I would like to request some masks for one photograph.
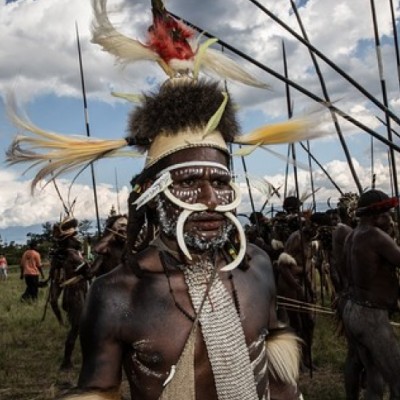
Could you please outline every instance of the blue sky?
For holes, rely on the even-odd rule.
[[[127,117],[133,106],[110,96],[110,90],[135,93],[154,89],[166,78],[156,65],[141,62],[123,69],[116,65],[112,57],[90,42],[91,9],[89,0],[17,0],[0,4],[0,36],[2,40],[0,51],[0,94],[11,89],[31,120],[41,128],[67,134],[85,134],[85,128],[75,36],[75,22],[79,27],[87,92],[91,134],[96,137],[119,138],[125,136]],[[201,5],[195,0],[167,0],[166,5],[168,9],[212,33],[279,73],[283,73],[281,41],[285,41],[291,79],[319,96],[321,89],[307,49],[247,0],[223,1],[203,1]],[[311,42],[378,99],[382,99],[373,35],[371,10],[364,0],[311,0],[299,2],[301,16]],[[3,154],[17,131],[7,120],[2,101],[0,107],[0,182],[4,195],[0,196],[0,229],[16,226],[25,226],[58,219],[63,209],[51,185],[31,196],[29,190],[29,181],[33,175],[31,171],[22,176],[23,167],[5,167]],[[266,123],[285,120],[287,116],[284,84],[245,61],[237,60],[258,77],[271,84],[272,90],[260,90],[233,83],[228,86],[240,108],[239,115],[244,133]],[[302,94],[291,90],[295,114],[299,116],[318,110],[322,123],[315,128],[324,133],[322,138],[311,141],[312,153],[329,172],[344,192],[356,190],[344,154],[328,114]],[[382,112],[321,60],[320,65],[331,98],[338,107],[385,136],[386,132],[376,117],[383,118]],[[129,181],[141,168],[142,160],[103,160],[95,165],[99,194],[101,215],[105,216],[116,200],[115,176],[117,172],[121,208],[126,211],[125,203],[129,190]],[[150,0],[108,0],[111,21],[124,34],[144,40],[146,27],[150,24]],[[389,2],[384,2],[377,11],[384,70],[391,110],[399,113],[399,89]],[[340,120],[361,184],[367,188],[371,183],[370,137]],[[276,186],[283,186],[286,163],[265,151],[259,149],[245,160],[251,175],[264,177]],[[92,218],[94,214],[90,175],[88,171],[79,176],[72,191],[72,198],[78,198],[75,213],[78,218]],[[378,187],[388,191],[390,179],[387,164],[387,149],[376,141],[374,159]],[[298,25],[288,2],[262,0],[261,4],[299,33]],[[318,167],[313,165],[314,177],[320,201],[331,198],[334,204],[339,195]],[[310,192],[310,179],[308,171],[300,170],[300,192]],[[66,196],[72,175],[67,175],[58,181],[62,193]],[[301,163],[308,164],[305,154],[297,145],[297,155]],[[263,194],[255,190],[254,196],[258,207],[264,202]],[[287,146],[275,146],[273,150],[286,155]],[[241,212],[250,210],[246,194]],[[241,160],[235,162],[236,173],[242,173]],[[279,208],[281,201],[273,197],[270,202]],[[399,13],[399,3],[395,0],[396,18]],[[292,177],[289,181],[289,190],[294,188]]]

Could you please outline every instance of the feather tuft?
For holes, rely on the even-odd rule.
[[[275,379],[294,385],[296,385],[299,377],[299,368],[301,356],[301,352],[300,347],[301,339],[294,334],[289,332],[284,332],[267,337],[266,345],[268,361],[268,370]]]
[[[30,164],[28,168],[25,172],[33,168],[39,168],[31,184],[31,190],[33,191],[39,182],[50,176],[52,180],[62,173],[65,173],[87,165],[101,158],[117,156],[120,150],[128,145],[125,139],[115,140],[104,140],[92,138],[88,138],[84,136],[64,135],[43,130],[37,127],[27,119],[17,114],[16,107],[8,101],[7,106],[8,115],[12,123],[22,131],[29,132],[25,135],[20,135],[16,136],[6,153],[6,161],[9,165],[22,164]],[[130,156],[139,156],[139,153],[131,152]]]
[[[237,64],[235,61],[220,51],[209,48],[203,53],[201,61],[203,69],[207,70],[224,78],[240,82],[247,85],[266,89],[270,86],[260,81],[254,77]]]
[[[144,96],[141,94],[128,93],[116,92],[111,92],[111,95],[114,97],[120,98],[128,101],[134,103],[142,103],[144,100]]]
[[[159,55],[147,46],[143,44],[139,41],[126,36],[117,31],[108,18],[107,9],[107,0],[92,0],[92,6],[94,14],[94,19],[92,25],[92,42],[101,46],[104,51],[106,51],[115,56],[118,62],[125,64],[142,60],[160,61]]]
[[[238,144],[255,145],[257,144],[268,145],[290,143],[311,139],[321,135],[314,129],[311,129],[312,127],[309,119],[303,118],[305,119],[293,119],[282,123],[270,124],[259,128],[251,132],[251,133],[235,137],[234,142]]]

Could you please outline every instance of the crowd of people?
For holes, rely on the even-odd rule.
[[[399,201],[376,189],[371,189],[361,194],[347,193],[340,198],[336,209],[312,213],[300,210],[301,203],[294,197],[285,199],[294,206],[289,210],[283,205],[284,211],[269,219],[254,212],[250,219],[252,223],[247,228],[249,239],[266,250],[273,261],[278,297],[278,317],[289,324],[303,340],[302,367],[315,369],[311,356],[313,332],[316,314],[320,308],[312,308],[317,304],[326,304],[336,311],[346,339],[348,348],[344,370],[346,400],[358,400],[363,387],[367,399],[382,399],[386,387],[390,388],[390,399],[398,399],[400,394],[398,376],[400,369],[400,348],[399,339],[390,320],[391,316],[400,309],[400,288],[399,284],[400,250],[398,243],[397,215],[393,212]]]
[[[397,377],[400,366],[400,345],[389,319],[399,306],[399,281],[396,269],[400,264],[400,249],[397,244],[397,232],[393,210],[398,201],[375,189],[359,195],[348,193],[340,198],[336,208],[323,212],[310,212],[295,195],[287,197],[282,204],[282,209],[269,217],[259,212],[253,212],[244,228],[246,240],[267,254],[259,268],[271,269],[267,275],[276,287],[277,313],[268,317],[279,324],[275,327],[269,325],[268,332],[274,332],[282,322],[302,340],[300,370],[315,369],[312,359],[312,341],[317,309],[306,308],[314,304],[326,304],[338,313],[348,345],[348,351],[344,368],[347,399],[358,399],[363,386],[371,399],[381,399],[387,384],[394,395],[399,390]],[[79,385],[92,385],[84,381],[99,372],[92,371],[98,357],[105,358],[107,354],[88,353],[89,343],[98,336],[90,330],[92,326],[98,328],[97,318],[102,318],[99,308],[104,300],[103,295],[107,290],[111,299],[127,282],[126,272],[120,271],[122,277],[113,276],[113,287],[97,289],[96,299],[85,305],[89,286],[98,286],[96,279],[112,271],[122,263],[142,279],[142,275],[164,271],[168,281],[168,289],[180,314],[193,323],[196,314],[187,302],[180,299],[182,290],[174,263],[180,260],[176,231],[170,232],[169,224],[180,215],[168,207],[155,230],[150,219],[141,227],[152,231],[152,237],[144,247],[159,252],[160,264],[153,272],[146,258],[154,259],[155,255],[147,255],[143,262],[147,269],[138,265],[137,250],[127,250],[128,223],[137,218],[137,214],[123,215],[111,215],[106,222],[103,235],[93,246],[94,261],[86,260],[82,254],[82,244],[78,237],[78,220],[69,216],[53,226],[53,246],[50,256],[51,261],[48,279],[44,276],[40,254],[34,241],[23,255],[20,263],[21,277],[25,279],[26,289],[22,296],[23,301],[36,301],[41,279],[50,282],[48,303],[61,325],[65,325],[63,314],[59,307],[59,298],[67,319],[69,330],[65,341],[63,362],[60,367],[64,371],[72,368],[72,354],[78,334],[84,309],[82,340],[84,362]],[[205,225],[203,236],[208,233],[207,224],[223,225],[209,216],[210,220],[194,220],[192,231],[197,233],[201,224]],[[111,308],[109,318],[120,327],[121,322],[115,319],[121,311],[119,303],[116,309]],[[143,231],[129,242],[143,249]],[[3,254],[0,258],[3,279],[7,279],[7,262]],[[155,285],[158,296],[161,289],[156,282],[151,284],[148,276],[145,284]],[[165,240],[155,239],[158,232],[164,232]],[[240,283],[235,281],[234,296],[240,289]],[[106,331],[111,322],[108,318],[102,331]],[[128,294],[140,290],[129,286]],[[134,316],[128,306],[124,312]],[[236,309],[245,307],[242,303],[235,305]],[[149,316],[158,309],[148,309]],[[236,251],[238,246],[228,241]],[[134,363],[131,368],[137,374]],[[228,279],[233,281],[231,272]],[[182,163],[174,161],[173,165]]]

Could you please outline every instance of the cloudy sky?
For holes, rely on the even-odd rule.
[[[62,133],[86,135],[76,42],[75,23],[78,27],[82,51],[91,135],[100,138],[120,138],[126,135],[126,121],[132,105],[111,96],[110,91],[138,93],[156,88],[166,77],[159,67],[148,62],[140,62],[122,69],[112,57],[90,42],[91,5],[89,0],[14,0],[0,3],[0,94],[4,95],[0,107],[0,185],[2,189],[0,199],[0,229],[18,226],[25,226],[59,219],[63,207],[52,184],[31,195],[29,186],[33,173],[20,166],[6,167],[4,153],[17,131],[8,121],[5,113],[4,94],[13,90],[21,106],[32,121],[42,128]],[[166,0],[166,8],[221,39],[279,74],[283,74],[282,43],[286,48],[289,78],[322,99],[321,85],[307,48],[250,0],[202,0]],[[297,0],[298,10],[310,42],[323,54],[382,103],[382,91],[377,60],[370,2],[363,0]],[[231,56],[260,79],[271,85],[271,90],[256,89],[229,82],[229,88],[239,106],[239,116],[244,132],[274,121],[284,121],[287,117],[287,102],[284,83],[247,61]],[[317,112],[321,123],[317,128],[323,136],[310,142],[311,152],[343,192],[357,191],[344,151],[328,112],[300,91],[291,88],[290,92],[295,117]],[[387,147],[361,130],[339,118],[339,123],[356,172],[362,187],[371,187],[371,166],[376,176],[376,187],[391,191]],[[388,132],[378,119],[385,119],[383,111],[320,58],[318,62],[331,101],[340,109],[386,138]],[[142,168],[142,159],[99,161],[95,166],[101,217],[107,215],[112,205],[125,211],[130,179]],[[399,82],[390,5],[392,1],[396,19],[399,14],[399,2],[395,0],[378,0],[377,17],[383,73],[390,109],[397,115],[399,110]],[[124,34],[143,40],[151,21],[150,0],[108,0],[111,22]],[[79,218],[93,218],[94,210],[90,171],[84,171],[69,192],[72,175],[67,175],[57,182],[65,201],[76,200],[75,215]],[[283,190],[285,179],[286,161],[261,148],[246,158],[246,167],[251,176],[264,178]],[[298,22],[289,1],[258,0],[261,5],[301,35]],[[319,202],[325,202],[329,197],[333,206],[340,194],[317,164],[312,162],[313,180]],[[302,167],[299,171],[300,193],[311,193],[310,171]],[[308,166],[308,159],[303,148],[296,144],[296,155],[300,166]],[[260,208],[264,201],[263,193],[254,189],[256,208]],[[286,157],[288,146],[275,146],[270,149]],[[240,175],[243,171],[242,160],[235,161],[235,171]],[[274,196],[269,202],[279,209],[282,201]],[[287,189],[294,190],[292,167]],[[241,212],[251,210],[246,196]],[[399,126],[392,121],[392,129],[400,132]]]

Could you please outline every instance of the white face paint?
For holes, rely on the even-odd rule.
[[[202,166],[191,166],[178,168],[170,172],[173,183],[172,187],[167,189],[164,196],[157,196],[157,208],[162,232],[167,236],[176,238],[181,249],[188,259],[192,259],[186,245],[196,251],[203,251],[221,248],[228,240],[233,226],[238,227],[239,234],[242,230],[239,222],[236,223],[236,217],[230,211],[236,208],[240,202],[240,193],[238,188],[231,183],[230,173],[223,167],[200,165]],[[241,247],[240,255],[232,267],[237,266],[244,255],[245,247],[244,235],[240,234]]]
[[[200,232],[191,233],[187,232],[183,232],[183,240],[189,247],[199,251],[215,250],[223,247],[226,243],[229,237],[229,234],[234,226],[226,221],[219,231],[219,236],[218,236],[212,240],[208,240],[205,235]],[[166,200],[157,197],[157,209],[159,217],[160,227],[162,231],[166,236],[175,238],[177,239],[177,222],[180,214],[180,210],[176,208],[174,212],[175,214],[173,218],[167,216],[166,205]]]

